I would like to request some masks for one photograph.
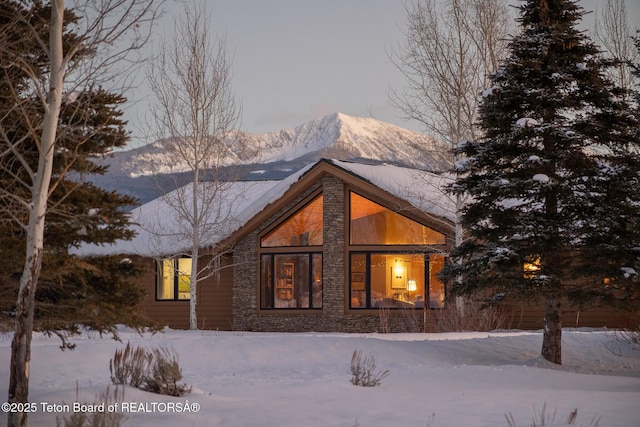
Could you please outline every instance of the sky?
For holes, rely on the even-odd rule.
[[[227,47],[232,56],[233,88],[238,102],[242,107],[241,130],[258,133],[290,128],[331,113],[338,112],[353,116],[372,117],[413,130],[421,131],[418,123],[404,120],[401,113],[390,101],[389,92],[392,88],[401,92],[405,86],[404,77],[390,60],[391,52],[403,45],[406,17],[403,0],[207,0],[211,16],[210,33],[226,35]],[[130,94],[125,114],[132,125],[133,140],[131,145],[139,145],[146,142],[140,137],[144,132],[138,124],[151,96],[142,80],[140,88]],[[167,0],[164,6],[166,12],[154,30],[155,48],[163,37],[170,36],[174,17],[182,11],[181,2],[174,0]],[[626,0],[629,21],[633,27],[640,24],[640,0]],[[581,4],[587,11],[603,6],[603,0],[581,0]],[[594,13],[585,18],[584,28],[592,25]]]

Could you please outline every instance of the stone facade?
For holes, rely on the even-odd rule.
[[[339,332],[397,332],[423,330],[422,312],[403,313],[391,310],[369,310],[353,314],[349,312],[347,300],[348,289],[345,242],[346,232],[345,182],[333,175],[324,175],[321,179],[237,243],[234,250],[233,323],[234,330],[257,331],[300,332],[310,331]],[[258,237],[262,231],[268,228],[320,187],[324,197],[323,210],[323,309],[289,310],[277,309],[260,310],[260,271],[258,251],[259,244]]]

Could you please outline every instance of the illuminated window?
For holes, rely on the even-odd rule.
[[[364,197],[352,192],[349,199],[350,225],[349,229],[351,250],[350,254],[349,293],[350,308],[356,309],[363,308],[444,308],[445,288],[437,276],[444,264],[444,254],[428,252],[427,245],[445,245],[445,236],[440,233]],[[359,246],[368,245],[366,251],[360,250]]]
[[[281,247],[304,246],[318,246],[323,244],[323,235],[322,231],[323,223],[323,196],[321,194],[261,239],[261,247]]]
[[[261,309],[321,309],[323,300],[322,266],[323,222],[323,197],[321,193],[261,238],[261,278],[260,305]]]
[[[304,253],[302,254],[263,254],[261,258],[261,309],[322,309],[323,296],[322,277],[322,253]]]
[[[444,235],[423,225],[355,193],[350,193],[350,244],[355,245],[411,245],[444,244],[446,239]]]
[[[534,278],[541,267],[541,262],[540,257],[536,256],[530,258],[528,261],[524,263],[524,274],[525,278],[530,279]]]
[[[190,289],[192,265],[191,258],[166,258],[157,262],[156,267],[157,274],[156,285],[156,299],[161,300],[190,300]]]
[[[437,276],[444,264],[444,255],[438,254],[410,253],[352,253],[350,257],[350,308],[444,308],[445,286]]]

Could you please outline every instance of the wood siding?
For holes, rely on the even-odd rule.
[[[627,327],[630,319],[628,313],[624,311],[611,308],[594,307],[583,310],[579,310],[576,308],[565,306],[563,310],[562,322],[562,326],[566,328],[587,327],[603,327],[616,328]],[[514,303],[510,304],[505,303],[503,307],[508,316],[509,328],[529,330],[538,330],[544,328],[544,304],[540,303],[522,304],[518,304]]]
[[[232,297],[233,269],[231,265],[231,256],[226,256],[221,264],[222,268],[219,272],[219,281],[215,275],[200,282],[197,291],[198,295],[197,308],[199,329],[220,330],[233,330],[232,309]],[[156,283],[155,260],[151,259],[143,259],[145,271],[140,280],[141,285],[147,290],[147,296],[141,305],[141,309],[152,319],[161,325],[176,329],[189,329],[189,301],[168,301],[156,300]],[[206,262],[203,256],[202,262]]]

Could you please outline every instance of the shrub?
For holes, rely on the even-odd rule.
[[[546,401],[538,412],[534,406],[534,417],[530,425],[531,427],[552,426],[572,426],[576,425],[578,409],[571,411],[565,422],[556,423],[557,410],[550,414],[547,413],[546,408]],[[517,427],[517,425],[512,414],[510,413],[505,415],[509,427]],[[588,427],[599,427],[600,417],[595,416],[588,425]]]
[[[378,312],[380,323],[380,333],[385,333],[383,334],[391,333],[391,329],[389,317],[389,308],[383,306],[381,307],[380,307]]]
[[[457,307],[455,303],[449,303],[442,309],[430,310],[429,315],[433,317],[436,331],[441,332],[482,331],[489,331],[499,329],[510,329],[511,325],[511,317],[497,306],[491,305],[485,305],[478,301],[468,300],[465,299],[461,308]]]
[[[181,396],[189,392],[192,388],[184,384],[177,384],[182,378],[182,373],[175,350],[162,347],[149,350],[140,347],[134,348],[128,343],[124,350],[116,350],[114,357],[110,362],[111,381],[115,384],[127,384],[154,393],[175,396]]]
[[[632,356],[636,351],[640,351],[640,310],[634,310],[626,315],[623,320],[624,328],[614,330],[609,334],[610,342],[606,344],[606,347],[613,353],[619,356],[628,357]]]
[[[140,387],[143,383],[148,372],[153,356],[144,349],[140,347],[132,348],[128,342],[124,350],[116,350],[114,356],[110,361],[109,367],[111,376],[111,381],[115,384],[127,384],[136,387]]]
[[[423,319],[423,311],[412,308],[401,307],[397,309],[393,309],[383,306],[378,309],[378,314],[380,322],[379,333],[391,333],[395,331],[393,330],[410,333],[419,333],[424,331],[425,327]]]
[[[104,411],[98,411],[89,413],[79,412],[75,412],[67,417],[60,418],[56,416],[56,427],[120,427],[122,423],[126,418],[123,414],[116,411],[109,411],[105,409]],[[104,393],[97,397],[97,400],[91,405],[104,405],[104,409],[113,403],[124,400],[124,389],[120,390],[117,385],[111,397],[109,386]],[[78,401],[79,393],[76,389],[76,401]]]
[[[371,387],[380,385],[382,380],[390,374],[389,369],[378,373],[376,370],[376,362],[374,356],[369,356],[362,358],[362,352],[359,350],[355,350],[352,355],[350,372],[352,376],[351,381],[354,385],[366,387]]]
[[[181,396],[189,392],[192,388],[184,384],[178,384],[178,381],[182,379],[182,372],[176,356],[175,351],[164,348],[157,348],[152,351],[153,361],[150,371],[146,377],[142,389],[159,394],[174,396]]]

